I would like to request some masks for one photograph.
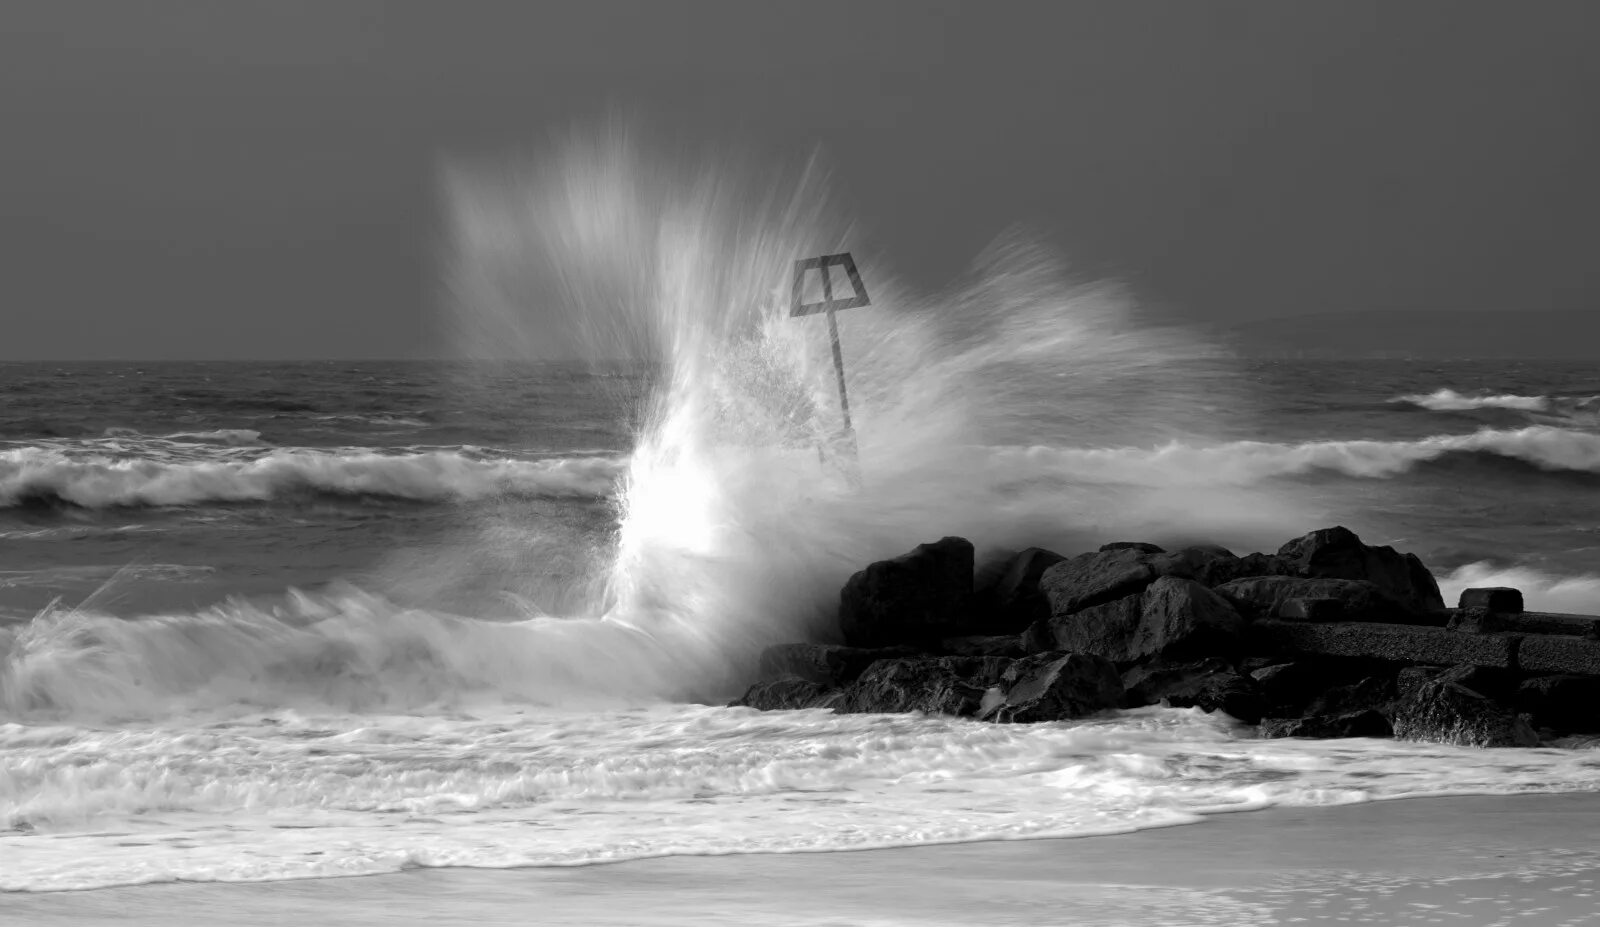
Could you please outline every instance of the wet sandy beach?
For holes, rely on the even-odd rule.
[[[1200,824],[1107,837],[979,843],[840,853],[665,858],[586,867],[507,870],[424,870],[372,877],[249,884],[168,884],[56,894],[0,896],[0,922],[22,925],[263,925],[468,924],[481,925],[947,925],[988,924],[1073,925],[1438,924],[1558,927],[1600,923],[1600,795],[1594,794],[1412,799],[1333,808],[1281,809],[1210,817]]]

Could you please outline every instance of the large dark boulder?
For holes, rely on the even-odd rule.
[[[1372,583],[1366,581],[1332,578],[1303,578],[1284,576],[1262,576],[1235,580],[1217,587],[1216,592],[1229,600],[1245,615],[1256,618],[1274,618],[1300,614],[1299,610],[1285,607],[1295,600],[1330,599],[1340,602],[1339,609],[1346,620],[1409,623],[1414,614],[1401,603]]]
[[[1125,550],[1133,550],[1153,554],[1165,553],[1165,549],[1157,545],[1146,542],[1120,541],[1104,544],[1098,550],[1102,552]]]
[[[1299,715],[1307,704],[1330,685],[1323,665],[1307,661],[1290,661],[1270,665],[1256,669],[1251,674],[1261,691],[1269,714],[1280,717]]]
[[[1160,575],[1150,561],[1160,555],[1133,548],[1121,548],[1084,554],[1053,564],[1043,572],[1039,584],[1049,603],[1051,616],[1068,615],[1141,592]]]
[[[997,635],[1021,632],[1032,624],[1050,615],[1050,603],[1040,588],[1040,580],[1046,570],[1067,558],[1042,548],[1028,548],[1013,556],[1007,563],[997,582],[987,594],[987,606],[991,615],[989,624]]]
[[[1238,558],[1235,575],[1224,581],[1242,578],[1266,576],[1293,575],[1292,566],[1275,555],[1256,552]]]
[[[1337,738],[1366,737],[1386,738],[1393,736],[1393,728],[1388,718],[1381,712],[1369,709],[1338,715],[1321,715],[1299,718],[1270,718],[1263,721],[1259,729],[1260,735],[1265,738],[1295,737],[1324,739]]]
[[[1373,677],[1381,677],[1388,688],[1384,694],[1392,698],[1391,674],[1385,672],[1385,664],[1375,661],[1307,657],[1260,667],[1250,674],[1259,687],[1266,702],[1268,717],[1284,718],[1317,713],[1342,713],[1345,705],[1362,709],[1379,707],[1382,701],[1354,703],[1344,694],[1359,691],[1363,681]]]
[[[1253,567],[1227,549],[1216,545],[1193,545],[1152,558],[1152,565],[1160,575],[1181,577],[1197,581],[1208,587],[1214,587],[1241,577],[1251,575]]]
[[[1004,723],[1032,723],[1075,719],[1120,706],[1123,699],[1123,686],[1113,666],[1107,661],[1090,655],[1070,653],[1046,653],[1019,659],[1006,670],[1001,681],[1002,694],[992,694],[983,707],[982,719]]]
[[[1420,665],[1400,668],[1396,680],[1396,692],[1398,701],[1406,699],[1422,685],[1439,677],[1448,667],[1437,666]]]
[[[1158,660],[1126,670],[1121,676],[1125,691],[1124,707],[1135,708],[1156,704],[1173,692],[1192,691],[1199,688],[1210,677],[1222,674],[1230,674],[1235,671],[1230,664],[1220,659],[1211,658],[1185,662]]]
[[[987,690],[1000,684],[1002,677],[1013,661],[997,657],[941,657],[937,658],[881,660],[868,667],[843,693],[835,710],[847,713],[901,713],[914,711],[967,717],[978,714]]]
[[[1141,600],[1141,621],[1130,650],[1136,659],[1158,654],[1170,656],[1204,655],[1230,655],[1236,650],[1245,622],[1230,602],[1198,581],[1165,575],[1146,589]]]
[[[1518,672],[1510,668],[1463,663],[1447,668],[1433,678],[1437,680],[1456,683],[1489,698],[1509,705],[1515,698],[1519,688],[1520,676]]]
[[[1073,613],[1054,616],[1034,624],[1022,636],[1022,645],[1030,654],[1062,651],[1090,653],[1104,658],[1127,662],[1132,640],[1137,633],[1142,614],[1142,592]]]
[[[1600,677],[1575,675],[1552,675],[1523,680],[1515,697],[1515,706],[1518,711],[1527,713],[1536,727],[1553,729],[1561,733],[1600,733]]]
[[[1538,746],[1538,736],[1531,726],[1514,711],[1463,685],[1442,678],[1423,682],[1396,706],[1393,718],[1394,737],[1402,739],[1483,747],[1517,747]]]
[[[1029,629],[1023,640],[1025,648],[1037,651],[1060,650],[1096,655],[1116,663],[1130,663],[1160,654],[1171,656],[1228,654],[1234,651],[1245,622],[1225,599],[1193,580],[1169,576],[1152,581],[1141,593],[1073,613],[1055,615]]]
[[[1153,545],[1129,542],[1121,542],[1050,565],[1040,576],[1037,586],[1047,600],[1050,616],[1060,616],[1078,612],[1141,592],[1162,576],[1193,580],[1207,587],[1214,587],[1239,577],[1252,575],[1271,566],[1281,570],[1281,565],[1259,563],[1237,557],[1225,548],[1212,545],[1195,545],[1169,552]]]
[[[1185,663],[1157,662],[1129,670],[1122,677],[1125,690],[1124,705],[1129,708],[1161,703],[1174,708],[1198,707],[1207,712],[1221,711],[1245,723],[1254,724],[1261,720],[1265,704],[1260,688],[1253,679],[1240,674],[1224,660],[1209,659]]]
[[[1336,598],[1315,598],[1297,597],[1284,600],[1277,608],[1278,616],[1285,619],[1307,621],[1340,621],[1345,620],[1344,601]]]
[[[759,671],[761,679],[770,681],[793,677],[829,686],[838,687],[853,681],[871,664],[877,660],[915,655],[913,648],[900,647],[880,648],[864,648],[812,643],[787,643],[768,647],[760,654]]]
[[[791,677],[784,679],[760,682],[752,686],[743,697],[731,703],[731,707],[747,707],[763,710],[791,710],[813,708],[838,708],[843,694],[838,690],[816,682]]]
[[[948,638],[941,641],[938,648],[941,654],[963,656],[989,656],[1015,658],[1023,656],[1027,653],[1022,644],[1020,635],[985,635]]]
[[[846,644],[859,647],[879,647],[900,644],[922,644],[971,631],[974,564],[974,545],[960,537],[946,537],[935,543],[921,545],[909,553],[893,559],[875,562],[850,577],[841,592],[839,622]]]
[[[1446,608],[1435,579],[1415,555],[1398,553],[1392,547],[1366,545],[1351,531],[1342,526],[1318,530],[1286,543],[1277,553],[1277,559],[1285,564],[1293,576],[1368,581],[1413,612],[1420,614],[1442,613]]]
[[[1394,676],[1366,676],[1355,682],[1332,686],[1319,693],[1307,704],[1302,713],[1308,717],[1332,717],[1353,715],[1363,711],[1375,711],[1388,714],[1397,698]]]

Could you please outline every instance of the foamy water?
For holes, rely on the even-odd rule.
[[[1365,479],[1381,479],[1404,473],[1421,464],[1456,455],[1485,454],[1516,460],[1550,471],[1600,472],[1600,434],[1547,426],[1535,426],[1512,430],[1485,429],[1469,434],[1442,434],[1409,441],[1339,440],[1292,443],[1245,441],[1200,445],[1176,442],[1154,447],[1058,448],[1039,447],[1013,450],[1001,455],[997,463],[1014,467],[1017,477],[1057,474],[1063,479],[1102,482],[1138,482],[1162,485],[1254,485],[1278,477],[1327,472]]]
[[[818,177],[647,158],[626,136],[578,142],[533,168],[458,167],[447,181],[455,323],[464,351],[520,361],[549,350],[625,363],[618,381],[555,367],[481,375],[494,389],[430,406],[419,378],[330,367],[291,371],[301,397],[268,368],[225,388],[207,371],[25,371],[16,388],[61,414],[10,418],[0,456],[0,520],[38,562],[0,577],[6,589],[85,591],[0,628],[0,889],[39,891],[180,879],[242,881],[362,874],[428,866],[558,866],[663,855],[809,851],[1115,832],[1190,822],[1208,812],[1435,794],[1600,789],[1600,754],[1586,748],[1486,751],[1379,741],[1260,741],[1225,717],[1154,708],[1075,723],[999,727],[954,719],[708,708],[748,684],[761,646],[831,634],[841,583],[864,564],[949,533],[972,538],[984,558],[1033,544],[1072,553],[1112,540],[1209,541],[1244,551],[1273,549],[1344,507],[1436,468],[1547,477],[1553,494],[1600,470],[1600,447],[1582,408],[1541,387],[1457,391],[1411,382],[1354,403],[1351,421],[1409,420],[1389,433],[1257,428],[1255,414],[1269,402],[1195,333],[1142,321],[1125,292],[1070,280],[1036,242],[1004,237],[944,294],[916,295],[831,207]],[[873,302],[838,318],[856,434],[844,439],[826,325],[789,317],[784,297],[797,256],[854,250]],[[123,606],[120,584],[232,583],[230,594],[280,560],[317,588],[171,608]],[[1584,610],[1596,580],[1461,556],[1443,586],[1513,579],[1534,607]],[[304,566],[354,547],[385,551],[356,584]],[[1403,529],[1400,490],[1379,501],[1377,544]],[[175,552],[124,570],[150,535]],[[402,522],[414,550],[383,534]],[[1491,509],[1456,521],[1496,526]],[[1340,408],[1308,387],[1313,406]]]
[[[400,451],[226,448],[167,441],[139,441],[137,449],[86,442],[67,447],[31,447],[0,451],[0,507],[35,502],[59,502],[88,509],[137,506],[181,506],[222,502],[265,502],[296,494],[375,496],[422,501],[467,501],[501,495],[603,497],[611,492],[624,464],[615,458],[593,457],[529,460],[462,448]]]
[[[1463,411],[1479,409],[1506,409],[1524,411],[1543,411],[1551,407],[1552,400],[1545,396],[1525,396],[1513,394],[1485,394],[1467,395],[1448,388],[1442,388],[1431,393],[1401,396],[1393,401],[1413,404],[1433,411]]]
[[[850,715],[676,706],[606,711],[506,710],[481,705],[429,717],[282,712],[232,717],[193,715],[105,727],[4,724],[0,731],[7,762],[0,773],[1,889],[41,891],[172,880],[247,881],[350,875],[444,866],[502,867],[572,865],[664,855],[821,851],[965,841],[1111,833],[1192,822],[1204,813],[1287,805],[1321,805],[1430,794],[1538,792],[1600,788],[1600,751],[1545,749],[1491,751],[1369,740],[1317,742],[1258,740],[1222,716],[1154,707],[1085,722],[1006,727],[938,717]]]
[[[229,434],[220,446],[190,441],[207,435],[69,442],[0,450],[0,507],[47,500],[88,508],[192,505],[223,502],[266,502],[300,493],[382,497],[420,501],[468,501],[500,495],[601,498],[615,494],[630,462],[619,456],[526,458],[509,451],[472,447],[371,449],[262,448],[251,431],[241,438]],[[1011,487],[1032,481],[1208,487],[1255,486],[1271,479],[1324,472],[1365,479],[1384,479],[1453,455],[1489,455],[1520,461],[1545,470],[1600,474],[1600,434],[1551,426],[1437,435],[1409,441],[1337,440],[1292,443],[1237,441],[1208,444],[1174,441],[1154,445],[1094,447],[987,447],[952,444],[941,451],[947,465],[969,468],[972,479]],[[747,448],[721,448],[718,456],[738,455],[738,466],[777,466],[794,480],[815,480],[821,473],[800,454],[777,454],[758,462]],[[873,437],[864,450],[891,471],[904,464],[884,459]]]

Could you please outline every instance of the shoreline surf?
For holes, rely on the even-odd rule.
[[[371,876],[269,883],[169,883],[71,892],[0,895],[0,911],[34,924],[167,924],[176,909],[217,925],[275,924],[297,919],[328,925],[464,922],[486,925],[539,923],[605,924],[851,924],[918,925],[988,923],[1103,925],[1277,924],[1299,916],[1306,923],[1420,923],[1453,914],[1452,922],[1485,925],[1496,922],[1581,925],[1600,899],[1600,857],[1590,839],[1600,820],[1600,793],[1566,793],[1536,795],[1431,797],[1387,800],[1328,808],[1280,808],[1208,816],[1197,824],[1105,836],[994,841],[836,852],[663,857],[578,867],[419,870]]]

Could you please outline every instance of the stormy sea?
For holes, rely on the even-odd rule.
[[[1125,833],[1192,823],[1220,812],[1336,805],[1418,796],[1600,790],[1600,752],[1584,741],[1498,751],[1381,740],[1265,740],[1223,714],[1152,706],[1073,722],[1005,726],[944,717],[731,709],[767,644],[827,636],[842,582],[865,564],[951,533],[973,539],[981,563],[1033,544],[1073,554],[1118,539],[1270,551],[1313,528],[1344,524],[1367,541],[1418,553],[1451,600],[1465,586],[1516,585],[1534,610],[1600,614],[1600,376],[1589,366],[1548,362],[1246,359],[1199,332],[1146,315],[1117,287],[1071,280],[1048,250],[1015,233],[975,258],[967,277],[932,295],[896,283],[892,256],[859,244],[805,171],[786,188],[757,171],[643,169],[635,152],[579,147],[535,169],[463,168],[449,180],[452,316],[461,359],[446,362],[18,363],[0,365],[0,892],[43,893],[169,882],[272,882],[443,868],[565,867],[647,858],[799,853]],[[793,260],[853,248],[872,303],[837,315],[855,430],[844,439],[826,322],[788,313]]]

